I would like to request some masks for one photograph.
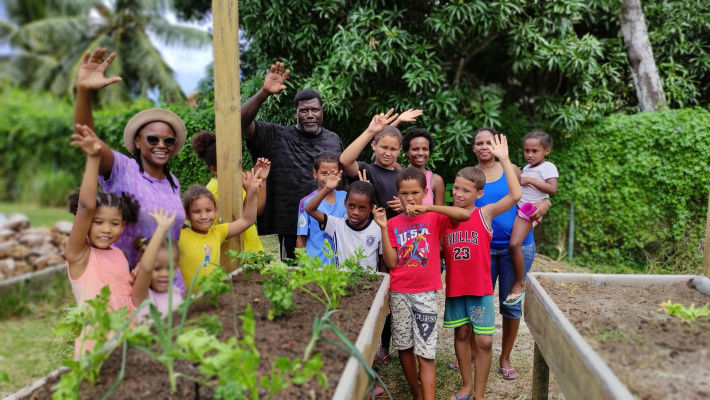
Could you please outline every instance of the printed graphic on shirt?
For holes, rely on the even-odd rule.
[[[210,258],[211,252],[212,251],[211,246],[210,246],[206,244],[203,246],[203,250],[205,253],[205,258],[203,262],[208,263],[210,262]]]
[[[372,247],[375,243],[376,239],[374,235],[368,235],[365,242],[368,247]]]
[[[415,309],[413,311],[416,324],[420,334],[425,341],[427,341],[432,332],[436,329],[437,314],[426,313],[422,313]]]
[[[402,266],[415,267],[419,266],[423,268],[428,264],[429,245],[426,239],[423,235],[419,235],[411,242],[399,248],[398,253],[398,267]]]

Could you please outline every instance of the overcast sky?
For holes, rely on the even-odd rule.
[[[189,50],[165,45],[151,35],[151,40],[156,46],[166,61],[174,71],[176,78],[184,92],[188,94],[197,88],[199,80],[205,76],[206,68],[213,60],[212,48],[209,46],[200,50]],[[184,23],[180,22],[179,24],[193,26],[206,30],[210,30],[212,26],[212,20],[201,24],[193,23]],[[0,19],[7,19],[4,0],[0,0]],[[5,55],[13,52],[8,45],[0,45],[0,55]],[[175,15],[172,12],[165,16],[172,23],[177,23]]]

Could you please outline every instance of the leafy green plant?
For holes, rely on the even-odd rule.
[[[340,298],[346,294],[345,288],[347,287],[349,280],[349,275],[348,271],[339,269],[335,263],[328,264],[324,264],[319,257],[311,257],[305,254],[305,249],[296,249],[296,269],[294,269],[290,283],[293,288],[297,288],[309,294],[321,302],[328,309],[336,309],[339,303]],[[316,284],[321,289],[322,297],[314,293],[305,286],[310,283]],[[332,249],[326,241],[324,251],[328,259],[333,259],[334,255]]]
[[[197,293],[197,295],[203,295],[209,298],[214,307],[218,309],[218,296],[229,292],[231,285],[225,281],[229,280],[229,275],[220,267],[216,267],[206,276],[199,276],[196,283],[200,288]]]
[[[268,318],[272,320],[276,317],[279,317],[291,311],[296,308],[296,304],[292,300],[293,292],[285,275],[279,274],[272,274],[263,284],[263,293],[270,301],[273,308],[269,311]]]
[[[55,334],[59,336],[70,335],[75,338],[81,335],[79,354],[83,355],[77,360],[66,360],[63,364],[70,368],[70,372],[62,375],[58,383],[54,386],[53,399],[78,399],[78,393],[81,382],[85,380],[91,383],[96,383],[101,367],[113,349],[124,343],[127,338],[134,338],[145,335],[146,328],[138,328],[135,332],[128,326],[132,319],[127,308],[122,308],[113,312],[109,308],[110,290],[108,285],[102,288],[98,296],[79,307],[72,309],[59,325],[55,329]],[[90,351],[84,352],[84,346],[89,342],[93,347]]]
[[[253,272],[258,272],[264,269],[265,266],[271,263],[274,259],[273,255],[267,254],[263,251],[259,251],[258,253],[241,251],[227,250],[226,254],[231,257],[233,261],[237,261],[241,268],[246,282],[249,282],[249,275]]]
[[[708,309],[710,303],[705,304],[704,307],[696,308],[693,302],[690,307],[687,308],[680,303],[674,303],[669,299],[668,301],[661,303],[662,308],[658,311],[664,311],[673,316],[680,318],[689,323],[696,322],[699,318],[710,316],[710,309]]]
[[[213,335],[208,334],[204,329],[197,329],[182,334],[178,339],[177,343],[182,352],[181,356],[198,364],[198,370],[205,376],[207,381],[201,383],[210,385],[209,380],[216,377],[215,398],[222,399],[250,398],[259,399],[259,388],[262,387],[268,390],[270,399],[293,383],[302,384],[312,377],[317,376],[320,383],[327,384],[325,376],[321,371],[322,363],[320,353],[304,360],[292,360],[282,357],[277,359],[271,369],[270,375],[259,379],[256,373],[261,357],[254,343],[255,331],[254,315],[249,304],[242,317],[242,338],[238,340],[234,336],[226,342],[221,342]]]

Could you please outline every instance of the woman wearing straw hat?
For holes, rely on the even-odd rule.
[[[126,253],[132,270],[138,261],[137,251],[132,245],[135,237],[151,237],[156,227],[155,220],[147,214],[160,207],[170,212],[178,212],[170,231],[171,238],[178,240],[186,216],[182,205],[179,184],[175,176],[168,170],[168,161],[181,150],[186,140],[186,128],[179,116],[167,110],[154,108],[142,111],[134,116],[124,128],[124,143],[132,158],[111,149],[103,141],[99,173],[99,181],[104,191],[119,194],[123,192],[130,194],[141,204],[138,223],[126,227],[118,241],[114,245]],[[94,130],[94,122],[92,114],[92,96],[93,92],[121,80],[120,77],[105,78],[104,74],[106,69],[115,57],[115,53],[111,54],[103,61],[107,49],[100,48],[90,53],[86,52],[78,73],[74,124],[84,124]],[[175,283],[184,293],[185,287],[182,277],[176,269]]]

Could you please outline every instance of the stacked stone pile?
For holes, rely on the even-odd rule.
[[[0,222],[0,280],[41,270],[51,266],[64,263],[64,248],[69,236],[72,226],[71,222],[63,221],[57,222],[52,228],[31,228],[28,216],[20,214],[12,214]]]

